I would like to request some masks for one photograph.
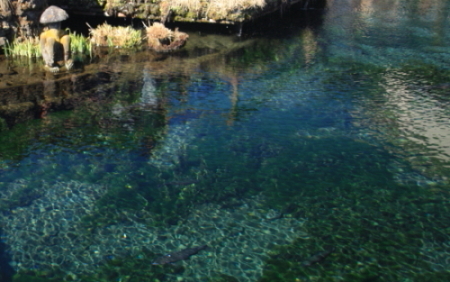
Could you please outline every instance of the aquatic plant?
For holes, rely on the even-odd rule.
[[[37,58],[41,57],[40,40],[38,36],[34,37],[29,37],[24,39],[16,40],[12,43],[8,43],[5,49],[5,55],[8,57],[20,57]],[[71,52],[74,53],[87,55],[91,55],[92,51],[92,47],[89,38],[85,37],[80,34],[68,32],[71,39]]]
[[[125,27],[120,26],[116,27],[104,23],[96,28],[90,28],[90,32],[92,37],[91,40],[96,46],[102,46],[128,48],[140,46],[142,43],[142,32],[133,28],[129,26]]]
[[[39,45],[39,37],[35,36],[37,37],[31,37],[20,40],[17,40],[11,44],[8,42],[6,47],[5,50],[5,55],[8,57],[17,57],[21,56],[31,58],[36,58],[41,56],[41,53]]]
[[[141,253],[134,256],[119,256],[111,255],[105,256],[105,262],[100,265],[97,271],[87,274],[82,274],[66,273],[62,271],[56,266],[51,270],[46,271],[30,270],[20,270],[13,278],[12,282],[23,282],[21,281],[34,282],[79,281],[91,282],[90,281],[100,282],[113,281],[166,281],[168,275],[184,272],[184,267],[179,265],[174,265],[152,266],[151,263],[157,255],[143,246]],[[146,271],[141,270],[146,269]]]
[[[278,203],[286,216],[307,219],[304,227],[308,236],[298,238],[291,245],[279,246],[274,248],[265,268],[263,277],[259,281],[398,281],[406,278],[412,281],[424,281],[424,277],[430,277],[429,281],[448,281],[450,273],[443,271],[449,265],[443,258],[448,249],[447,242],[448,236],[444,234],[446,217],[450,207],[444,196],[427,191],[421,187],[401,185],[394,180],[392,172],[388,169],[393,157],[381,151],[377,152],[371,151],[367,144],[357,143],[345,138],[330,138],[314,139],[306,137],[302,139],[301,146],[292,145],[288,147],[302,156],[295,163],[287,159],[278,158],[276,164],[269,161],[260,172],[268,178],[259,182],[267,189],[265,193],[271,197],[267,204]],[[332,250],[327,257],[316,256]],[[311,146],[315,147],[314,153],[309,154]],[[335,144],[332,150],[328,147],[331,143]],[[293,172],[283,176],[283,171]]]
[[[92,55],[92,44],[89,38],[84,36],[81,34],[77,34],[76,32],[72,33],[69,30],[69,34],[71,39],[71,52],[74,54],[79,54]]]
[[[410,201],[423,192],[419,187],[401,187],[382,190],[378,187],[367,187],[375,193],[377,197],[364,196],[364,192],[356,190],[352,192],[343,188],[335,189],[317,203],[317,197],[302,197],[302,204],[292,209],[293,214],[301,215],[309,219],[305,227],[310,235],[306,238],[299,238],[290,245],[275,248],[267,262],[261,282],[272,281],[341,281],[398,281],[403,279],[411,281],[448,281],[450,274],[445,270],[448,266],[444,259],[438,263],[439,252],[445,253],[446,236],[441,232],[445,227],[445,214],[449,212],[449,206],[443,203],[446,201],[429,193],[425,199]],[[315,254],[332,247],[336,249],[326,258],[313,264],[308,263]],[[435,244],[428,254],[424,251],[426,246]],[[438,206],[430,205],[431,200],[443,204]],[[432,219],[427,219],[423,214],[434,215]],[[376,198],[382,194],[383,200]]]

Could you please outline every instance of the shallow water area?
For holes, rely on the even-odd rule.
[[[325,11],[304,11],[303,17],[293,16],[266,22],[267,33],[257,32],[243,37],[191,32],[187,47],[173,54],[104,50],[71,73],[45,74],[33,65],[27,69],[14,66],[2,78],[0,93],[0,223],[1,281],[179,281],[448,281],[450,243],[449,162],[450,158],[449,85],[450,81],[449,4],[445,1],[354,1],[330,0]],[[208,248],[172,264],[152,265],[159,256],[206,244]],[[26,74],[7,84],[15,74]]]

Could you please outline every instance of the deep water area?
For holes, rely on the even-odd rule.
[[[445,0],[329,0],[325,10],[302,10],[280,18],[269,18],[240,37],[230,34],[190,31],[187,45],[176,53],[164,54],[116,49],[100,51],[84,66],[71,73],[43,74],[36,65],[3,76],[22,75],[16,88],[1,84],[0,101],[0,281],[164,281],[191,282],[410,281],[450,281],[450,2]],[[161,256],[173,253],[174,263],[160,264]],[[18,96],[10,89],[26,89]]]

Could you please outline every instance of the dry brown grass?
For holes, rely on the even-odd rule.
[[[159,39],[166,39],[164,38],[172,39],[173,37],[173,33],[170,29],[166,28],[163,24],[156,22],[151,26],[146,28],[147,37],[149,38],[151,37]]]
[[[91,39],[92,43],[98,46],[121,47],[128,48],[138,46],[142,43],[142,35],[140,30],[135,30],[129,26],[125,27],[114,27],[105,23],[101,25],[94,29],[90,27]]]
[[[215,9],[218,12],[227,12],[239,9],[257,8],[261,8],[265,6],[266,2],[265,0],[210,0],[206,1],[198,0],[166,0],[168,3],[170,8],[174,9],[175,8],[185,8],[191,11],[198,11],[202,6],[202,2],[206,2],[209,10]]]
[[[185,8],[191,11],[198,11],[201,7],[201,0],[166,0],[163,2],[167,2],[169,7],[172,8],[176,8],[178,7]]]
[[[231,11],[239,9],[260,8],[264,7],[266,3],[265,0],[224,0],[226,1],[220,0],[211,0],[209,9],[216,9],[220,11],[223,10],[228,11],[226,12]]]
[[[173,31],[167,28],[161,23],[156,22],[151,26],[146,28],[147,42],[148,47],[156,51],[161,52],[168,52],[176,50],[184,46],[189,36],[186,33],[180,32],[176,29]]]

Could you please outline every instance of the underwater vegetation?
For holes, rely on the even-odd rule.
[[[71,40],[71,50],[72,54],[87,55],[91,57],[92,57],[92,44],[90,40],[86,37],[81,34],[77,34],[76,32],[69,32],[69,33]]]
[[[394,281],[407,277],[414,281],[424,279],[444,281],[450,276],[445,270],[449,265],[442,259],[436,262],[433,256],[444,258],[445,246],[447,240],[445,218],[450,207],[442,196],[429,193],[424,197],[423,189],[417,187],[393,186],[389,189],[381,189],[375,185],[368,183],[366,192],[335,188],[329,191],[325,199],[319,202],[317,197],[302,197],[302,204],[291,206],[290,211],[308,218],[304,228],[308,231],[308,238],[299,238],[292,245],[276,247],[265,268],[263,281],[291,281],[295,279],[302,281],[367,281]],[[311,255],[330,248],[335,250],[326,258],[308,267],[303,264]],[[364,190],[359,185],[353,188]],[[425,250],[430,247],[435,250]],[[372,190],[373,195],[367,190]]]
[[[68,181],[75,175],[82,182],[104,184],[108,189],[95,202],[95,208],[81,219],[82,233],[91,234],[114,223],[127,221],[127,214],[134,214],[144,226],[171,226],[180,224],[201,205],[215,203],[225,209],[235,209],[236,200],[264,194],[260,208],[281,210],[281,216],[270,217],[275,222],[294,218],[305,221],[304,228],[307,234],[298,238],[291,244],[274,246],[267,250],[270,255],[264,266],[262,281],[305,281],[364,280],[395,281],[403,277],[433,277],[438,280],[446,277],[444,257],[447,249],[446,216],[450,211],[445,196],[445,189],[429,191],[427,187],[398,184],[395,177],[398,172],[394,164],[400,162],[405,173],[412,169],[385,150],[368,142],[339,132],[347,129],[345,113],[333,113],[335,120],[326,115],[298,109],[293,112],[313,128],[323,124],[334,129],[336,133],[319,130],[309,135],[275,130],[277,121],[254,120],[252,134],[240,127],[231,135],[222,127],[213,128],[209,134],[193,131],[196,146],[188,147],[181,155],[177,164],[169,169],[148,165],[154,149],[165,138],[167,123],[159,111],[144,111],[131,107],[138,99],[140,93],[130,92],[127,88],[134,83],[140,89],[141,83],[131,82],[129,86],[121,85],[114,97],[104,94],[104,103],[88,103],[73,110],[51,113],[44,121],[28,122],[25,127],[19,125],[3,134],[4,141],[19,135],[25,140],[17,143],[15,151],[10,148],[7,142],[2,142],[2,156],[25,160],[22,164],[30,170],[29,177]],[[181,273],[184,267],[167,265],[164,269],[149,266],[158,255],[145,249],[141,255],[108,257],[95,275],[83,274],[83,281],[107,281],[111,279],[128,279],[133,282],[148,279],[168,280],[165,274]],[[29,205],[34,199],[43,195],[38,181],[22,186],[12,198],[1,201],[3,211]],[[75,280],[81,278],[56,271],[18,273],[15,279],[57,279]],[[26,160],[29,137],[39,141],[36,148],[45,148],[44,144],[51,144],[49,154],[42,152]],[[219,274],[210,281],[234,281],[228,274]],[[122,117],[113,114],[116,104],[123,104]],[[312,256],[334,249],[324,258],[311,261]],[[246,115],[257,115],[259,111],[249,111]],[[33,166],[34,160],[39,160],[40,167]],[[265,131],[262,123],[273,130]],[[192,234],[196,239],[202,234]],[[281,132],[285,137],[280,141]],[[130,136],[130,128],[135,130]]]
[[[445,224],[446,216],[450,209],[445,192],[432,192],[423,187],[400,185],[394,181],[389,162],[389,157],[382,152],[374,152],[362,144],[341,146],[341,142],[334,140],[338,146],[327,152],[327,145],[320,149],[324,154],[317,160],[313,153],[299,163],[297,173],[303,173],[296,182],[295,177],[290,181],[277,179],[277,194],[272,197],[273,202],[278,197],[288,204],[284,207],[286,215],[307,219],[304,227],[309,236],[298,238],[290,245],[274,247],[267,262],[261,281],[397,281],[406,278],[416,281],[444,281],[449,279],[448,264],[443,258],[448,250],[448,229]],[[299,189],[289,192],[290,185],[297,185]],[[304,156],[308,151],[307,145],[304,152],[299,152]],[[338,157],[342,154],[348,157]],[[320,183],[314,179],[321,179]],[[316,144],[310,146],[321,146]]]
[[[282,211],[282,216],[270,218],[274,222],[295,218],[303,219],[305,234],[289,244],[271,247],[260,281],[396,281],[405,277],[415,280],[432,281],[445,281],[449,276],[446,254],[449,250],[447,218],[450,208],[444,192],[428,191],[426,187],[402,185],[395,182],[389,167],[392,159],[383,152],[370,150],[369,145],[343,138],[305,139],[301,145],[284,150],[266,140],[254,149],[247,151],[247,143],[238,142],[230,142],[230,151],[238,155],[249,152],[246,157],[260,162],[254,161],[240,176],[236,174],[240,168],[231,165],[232,159],[236,160],[236,155],[232,155],[227,162],[224,154],[220,159],[229,164],[220,172],[211,161],[208,166],[189,162],[207,170],[194,179],[177,181],[172,174],[160,174],[165,179],[159,187],[163,192],[142,188],[112,188],[98,203],[100,213],[87,217],[86,230],[96,229],[114,222],[119,222],[125,219],[115,216],[117,210],[147,210],[159,225],[178,224],[183,221],[183,216],[205,202],[220,202],[224,208],[233,208],[234,199],[262,192],[266,197],[261,204],[267,207],[275,207]],[[129,257],[108,257],[106,262],[95,274],[73,277],[83,281],[109,281],[119,279],[126,281],[140,281],[147,279],[167,280],[169,274],[182,274],[186,266],[182,264],[159,266],[150,266],[158,254],[143,247],[142,253]],[[27,274],[49,280],[64,274],[31,272]],[[237,281],[229,276],[219,274],[208,281]],[[290,160],[293,151],[300,152],[304,159]],[[311,145],[325,153],[318,155],[311,151]],[[214,170],[219,175],[209,176],[208,169]],[[143,182],[149,188],[151,182],[147,179]],[[336,145],[334,150],[330,150],[330,142]],[[275,180],[273,175],[286,175]],[[243,185],[251,191],[239,190]],[[262,185],[250,186],[254,181]],[[206,154],[204,162],[208,163],[209,158]],[[320,176],[321,182],[313,181]],[[65,273],[66,281],[71,276]],[[278,168],[275,164],[286,164]],[[232,181],[225,181],[232,175]],[[218,153],[213,150],[209,154]]]
[[[114,258],[114,256],[106,257],[105,259],[105,263],[98,267],[98,271],[94,274],[90,275],[83,275],[72,273],[59,272],[56,266],[53,272],[27,271],[22,271],[14,276],[12,281],[17,282],[27,281],[32,282],[38,282],[75,281],[84,281],[88,282],[93,281],[128,281],[132,282],[145,281],[165,281],[167,274],[182,273],[184,269],[180,266],[152,266],[151,264],[155,254],[144,248],[141,253],[133,257]]]

